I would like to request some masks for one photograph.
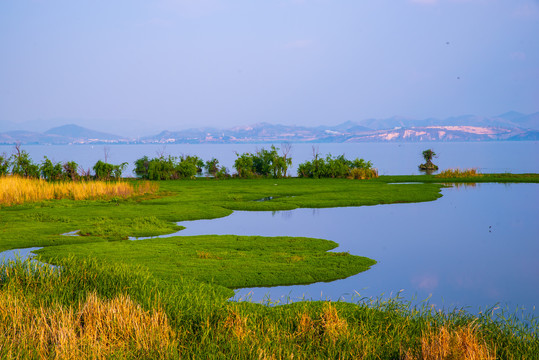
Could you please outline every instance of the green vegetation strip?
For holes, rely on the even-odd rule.
[[[448,184],[457,183],[539,183],[539,174],[531,173],[519,174],[503,173],[483,174],[479,173],[473,176],[457,177],[441,177],[438,175],[415,175],[381,176],[376,180],[388,183],[411,182],[432,183],[444,183]]]

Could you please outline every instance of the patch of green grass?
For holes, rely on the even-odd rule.
[[[190,278],[231,288],[301,284],[334,280],[347,277],[368,269],[376,262],[370,259],[345,253],[326,252],[338,246],[335,242],[319,239],[291,237],[225,236],[206,236],[175,237],[127,242],[105,242],[93,244],[68,245],[44,248],[36,252],[46,261],[50,262],[61,256],[74,255],[78,257],[95,257],[110,263],[140,264],[148,268],[150,272],[166,282],[173,284],[178,277]]]

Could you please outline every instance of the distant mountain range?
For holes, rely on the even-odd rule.
[[[509,112],[498,116],[486,117],[467,115],[442,119],[424,119],[420,120],[401,117],[394,117],[386,119],[369,119],[358,121],[350,121],[334,126],[318,126],[314,127],[281,125],[262,123],[249,126],[241,126],[224,129],[210,128],[201,128],[176,131],[167,131],[137,139],[96,131],[72,124],[55,127],[44,132],[37,132],[18,130],[0,132],[0,144],[111,144],[194,143],[267,143],[290,142],[360,142],[369,141],[374,142],[401,141],[456,141],[539,140],[539,112],[527,115],[516,112]]]
[[[129,143],[133,140],[128,138],[106,133],[92,130],[73,124],[69,124],[50,129],[42,133],[22,130],[16,130],[0,133],[0,144],[14,144],[18,143],[25,144],[50,144],[54,145],[73,144],[87,144],[94,143],[98,144],[115,143]]]

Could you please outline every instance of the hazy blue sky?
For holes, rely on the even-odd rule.
[[[539,0],[165,0],[108,0],[104,1],[68,0],[0,0],[0,120],[19,122],[42,119],[85,119],[88,126],[106,121],[116,125],[129,121],[136,127],[171,130],[199,126],[227,126],[263,122],[305,125],[331,124],[374,117],[381,118],[396,115],[423,118],[466,114],[495,115],[511,110],[529,113],[539,111]]]

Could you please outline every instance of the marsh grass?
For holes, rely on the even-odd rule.
[[[483,176],[475,168],[469,169],[461,169],[457,168],[455,169],[447,169],[440,172],[440,173],[434,176],[437,178],[465,178]]]
[[[74,182],[51,182],[41,179],[24,178],[16,176],[0,176],[0,205],[5,206],[9,206],[31,202],[36,202],[45,200],[62,199],[82,200],[95,199],[127,198],[131,196],[157,192],[159,186],[155,183],[142,182],[135,185],[125,182],[86,181]]]
[[[55,305],[49,306],[28,304],[25,298],[4,291],[0,299],[0,341],[2,348],[11,347],[7,354],[24,354],[29,357],[70,359],[81,358],[109,358],[119,354],[160,358],[172,350],[177,349],[176,336],[169,324],[166,315],[160,310],[145,311],[127,296],[121,294],[110,300],[100,298],[94,293],[88,293],[86,300],[70,306]]]
[[[354,179],[360,179],[360,180],[377,178],[378,176],[378,170],[373,168],[371,169],[357,168],[353,168],[350,172],[349,178]]]
[[[217,286],[184,279],[175,286],[158,281],[142,268],[118,264],[111,265],[91,260],[63,259],[60,266],[53,268],[45,264],[16,261],[0,266],[0,358],[50,359],[111,358],[134,359],[146,358],[189,359],[213,358],[258,359],[456,359],[533,358],[539,351],[538,326],[530,327],[510,318],[508,322],[493,315],[491,310],[474,317],[461,310],[438,312],[427,304],[418,308],[397,298],[388,300],[362,299],[356,303],[306,301],[273,307],[246,302],[229,302]]]
[[[426,360],[449,359],[476,360],[496,360],[496,348],[490,349],[486,344],[486,342],[479,339],[477,327],[472,324],[452,329],[448,329],[445,325],[435,329],[429,328],[422,333],[421,342],[421,354],[420,358]],[[406,359],[412,360],[416,358],[407,356]]]

